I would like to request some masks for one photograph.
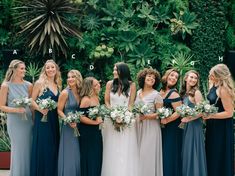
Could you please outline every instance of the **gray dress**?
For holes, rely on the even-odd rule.
[[[10,175],[13,176],[29,176],[30,174],[30,161],[32,137],[32,129],[33,125],[32,120],[32,114],[28,106],[26,109],[27,120],[22,120],[23,115],[18,113],[7,113],[7,129],[10,137],[11,145],[11,162]],[[8,89],[7,106],[11,107],[15,107],[12,103],[13,99],[23,97],[29,97],[29,91],[28,91],[30,83],[25,81],[24,83],[20,84],[8,82]]]
[[[66,125],[62,124],[62,128],[60,142],[59,150],[58,163],[58,176],[79,176],[81,175],[80,162],[80,152],[79,141],[78,137],[74,137],[74,129],[69,126],[71,125],[67,124]],[[67,88],[66,89],[68,93],[68,97],[64,110],[65,116],[66,114],[67,116],[68,112],[73,112],[77,110],[78,110],[78,104],[71,90],[72,89]]]
[[[183,162],[182,165],[182,175],[185,176],[207,176],[206,156],[205,151],[204,137],[203,132],[201,119],[199,118],[197,119],[186,123],[183,134],[182,154],[182,158]],[[184,104],[189,106],[190,107],[194,107],[195,105],[189,100],[188,96],[184,98],[183,102]]]
[[[156,119],[151,119],[153,120],[144,120],[137,123],[137,129],[138,143],[140,159],[140,165],[139,163],[140,171],[140,176],[161,176],[163,175],[162,154],[162,141],[161,132],[160,121]],[[154,104],[159,103],[163,103],[162,97],[160,96],[159,92],[155,90],[141,99],[139,95],[140,94],[142,90],[138,90],[135,104],[142,101],[145,104],[152,104],[154,108]],[[150,113],[155,113],[155,109],[156,108],[152,109]]]

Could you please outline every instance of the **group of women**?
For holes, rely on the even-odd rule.
[[[20,60],[13,60],[10,64],[0,91],[0,109],[7,113],[7,127],[11,142],[11,176],[145,176],[233,176],[233,120],[234,100],[235,96],[232,77],[226,65],[219,64],[211,68],[209,75],[210,88],[207,97],[210,103],[218,107],[218,113],[206,116],[200,113],[195,117],[188,117],[182,118],[175,112],[176,108],[183,104],[193,107],[203,101],[203,97],[199,89],[199,73],[193,70],[188,71],[185,75],[183,84],[180,92],[177,91],[176,86],[179,79],[179,72],[174,69],[167,70],[161,79],[156,69],[147,68],[140,71],[137,76],[138,85],[140,89],[136,92],[136,86],[131,78],[128,66],[122,62],[114,64],[113,73],[113,80],[107,82],[105,93],[105,105],[109,108],[119,106],[126,106],[131,110],[134,104],[141,102],[151,105],[150,113],[136,117],[136,123],[120,132],[116,131],[110,119],[98,117],[95,119],[89,118],[88,112],[90,108],[95,107],[100,104],[99,99],[100,84],[94,77],[83,78],[78,70],[70,70],[67,75],[67,87],[61,91],[62,83],[58,65],[53,60],[49,60],[44,64],[39,78],[34,85],[24,80],[26,70],[24,62]],[[83,111],[80,124],[73,123],[61,125],[61,133],[59,129],[59,118],[65,118],[68,112]],[[56,110],[41,109],[36,102],[37,99],[45,99],[49,97],[59,103]],[[16,107],[12,102],[15,98],[32,97],[32,105],[28,107]],[[164,106],[173,110],[173,114],[164,119],[159,119],[156,109]],[[74,137],[73,128],[79,128],[80,137]],[[202,120],[206,121],[206,131],[204,136],[202,125]],[[21,114],[26,113],[29,120],[22,120]],[[160,92],[155,89],[161,81],[162,85]],[[48,122],[42,122],[41,118],[46,114]],[[183,130],[178,127],[181,122],[186,124]],[[103,129],[99,129],[102,122]]]

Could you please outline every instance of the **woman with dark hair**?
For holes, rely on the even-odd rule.
[[[201,115],[199,114],[195,117],[185,117],[180,120],[184,123],[186,123],[183,132],[182,156],[182,175],[185,176],[207,176],[206,157],[205,152],[205,148],[203,131],[202,126]],[[202,95],[199,89],[199,73],[194,70],[191,70],[186,73],[184,78],[184,82],[182,86],[181,96],[183,97],[183,103],[188,106],[192,108],[194,108],[195,105],[200,103],[203,99]]]
[[[218,64],[211,68],[209,75],[209,82],[211,83],[209,93],[206,98],[209,100],[210,104],[214,104],[218,109],[218,113],[213,114],[204,117],[206,120],[206,141],[205,139],[207,165],[208,171],[208,176],[232,176],[234,171],[233,165],[234,165],[233,157],[234,155],[234,140],[233,119],[234,107],[235,95],[234,82],[232,78],[231,74],[228,68],[225,64]]]
[[[140,120],[137,124],[138,148],[139,148],[140,162],[139,166],[140,170],[140,174],[138,175],[145,176],[163,176],[162,153],[162,140],[160,122],[156,113],[156,109],[162,107],[163,103],[162,98],[157,90],[155,90],[156,86],[160,81],[160,74],[156,70],[149,68],[148,70],[147,68],[140,71],[137,76],[138,84],[141,89],[137,91],[137,97],[135,102],[136,104],[141,103],[149,105],[150,111],[148,114],[140,115]]]
[[[165,125],[165,126],[162,130],[163,164],[163,175],[166,176],[181,176],[182,174],[182,164],[181,155],[182,149],[181,151],[182,145],[182,130],[178,127],[181,121],[180,120],[179,115],[175,112],[167,118],[161,119],[161,123]],[[176,108],[182,104],[181,98],[179,94],[175,88],[177,84],[177,82],[179,78],[179,72],[174,69],[170,69],[165,72],[165,73],[162,78],[162,88],[160,92],[160,93],[163,98],[163,106],[167,108],[171,108],[174,112]]]
[[[99,105],[99,100],[100,84],[95,78],[91,77],[86,77],[83,81],[82,87],[80,93],[81,100],[80,107],[80,111],[84,112],[84,116],[81,117],[81,123],[79,124],[80,134],[80,144],[81,166],[81,176],[101,176],[102,156],[102,137],[101,132],[99,128],[99,124],[103,122],[100,116],[95,119],[93,119],[89,118],[89,109]]]
[[[138,176],[138,160],[137,141],[136,130],[134,126],[127,128],[120,132],[116,131],[110,119],[105,119],[103,131],[103,155],[102,176]],[[115,63],[113,71],[114,79],[108,82],[106,86],[105,97],[105,103],[108,108],[120,106],[127,106],[130,110],[134,102],[135,97],[136,89],[135,83],[132,82],[130,75],[129,67],[124,63]]]

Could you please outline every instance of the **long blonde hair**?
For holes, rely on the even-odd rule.
[[[218,81],[218,88],[224,87],[228,92],[231,97],[232,97],[233,103],[234,104],[235,99],[235,95],[234,84],[231,74],[231,73],[228,68],[225,64],[219,64],[215,65],[215,66],[211,68],[210,73],[211,74],[215,75],[214,76]]]
[[[39,78],[38,82],[39,81],[42,85],[42,88],[40,93],[42,94],[45,89],[48,88],[49,84],[48,77],[46,73],[46,65],[49,63],[51,63],[55,65],[56,69],[56,74],[54,78],[54,81],[57,85],[60,91],[62,88],[62,84],[61,73],[59,67],[55,62],[54,60],[47,60],[43,67],[42,68]]]
[[[74,74],[77,82],[76,81],[76,86],[78,90],[78,92],[80,92],[82,85],[83,79],[81,74],[78,70],[72,69],[74,70],[71,70],[67,73],[69,74],[70,73]]]
[[[12,60],[9,65],[7,72],[6,71],[4,82],[8,82],[13,80],[12,79],[15,75],[17,67],[18,69],[19,64],[24,64],[24,62],[20,60],[14,59],[16,60]]]

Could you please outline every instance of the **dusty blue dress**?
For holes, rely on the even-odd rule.
[[[22,120],[23,116],[22,114],[16,113],[7,113],[7,130],[10,138],[11,144],[11,162],[10,175],[13,176],[29,176],[30,174],[30,157],[31,153],[32,137],[32,131],[33,125],[32,118],[32,114],[28,106],[26,109],[27,120]],[[16,106],[12,104],[13,99],[23,97],[29,97],[29,87],[30,83],[25,81],[24,83],[20,84],[19,84],[8,82],[8,89],[7,106],[11,107],[15,107]]]
[[[84,176],[99,176],[101,175],[102,157],[103,147],[101,131],[99,128],[99,125],[89,125],[81,123],[79,124],[80,134],[80,144],[81,164],[81,175]],[[88,112],[89,108],[80,108],[80,111],[84,112],[84,115],[88,116]]]
[[[163,176],[181,176],[182,174],[182,157],[181,159],[182,153],[182,130],[178,127],[181,121],[179,117],[177,119],[167,124],[166,124],[164,128],[162,128],[162,137],[163,157]],[[163,98],[163,103],[164,107],[173,109],[172,104],[172,103],[176,102],[181,101],[180,97],[173,99],[169,99],[170,95],[177,90],[171,89],[164,99]]]
[[[206,154],[207,160],[208,176],[233,176],[233,167],[234,163],[233,158],[234,154],[234,150],[233,146],[234,142],[233,119],[232,116],[231,118],[223,119],[210,119],[206,121]],[[223,105],[221,99],[217,96],[216,91],[217,87],[212,87],[209,92],[207,98],[210,102],[210,104],[215,104],[216,107],[218,107],[218,112],[223,112],[224,110]]]
[[[33,132],[32,156],[31,161],[31,176],[57,176],[58,153],[59,143],[59,123],[58,119],[57,108],[53,110],[48,112],[47,117],[48,122],[41,122],[41,119],[43,115],[39,112],[35,110],[35,116]],[[53,100],[57,102],[58,100],[59,92],[59,90],[57,95],[54,94],[51,90],[47,88],[41,96],[38,97],[41,99],[45,99],[49,97]]]
[[[207,176],[206,158],[205,149],[204,138],[202,126],[202,122],[201,117],[197,119],[184,124],[186,125],[185,126],[183,134],[182,155],[182,159],[183,163],[182,167],[182,175],[185,176]],[[196,105],[190,101],[188,96],[186,96],[183,101],[184,104],[188,106],[192,108]]]
[[[74,129],[69,126],[71,125],[67,124],[62,124],[61,136],[60,141],[59,151],[58,164],[58,176],[79,176],[81,175],[80,170],[80,155],[79,138],[74,136]],[[64,110],[65,116],[66,114],[67,116],[68,112],[73,112],[77,110],[78,110],[78,104],[76,99],[71,90],[72,89],[66,88],[66,89],[68,93],[68,97]]]

